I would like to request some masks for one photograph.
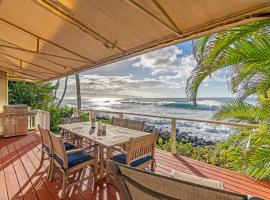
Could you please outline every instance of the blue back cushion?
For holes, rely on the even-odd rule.
[[[75,148],[75,144],[74,146],[73,144],[68,142],[64,142],[65,150],[70,150]]]
[[[131,165],[129,166],[136,167],[148,161],[152,160],[152,156],[148,155],[145,156],[136,160],[129,164]],[[116,162],[120,163],[121,164],[126,164],[126,155],[124,154],[118,154],[120,155],[113,156],[112,159],[113,160]]]

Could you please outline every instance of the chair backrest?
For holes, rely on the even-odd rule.
[[[134,138],[131,139],[129,144],[129,148],[127,154],[127,159],[126,164],[130,164],[131,162],[147,155],[153,156],[151,157],[154,158],[155,147],[157,136],[157,134],[155,133],[151,133],[151,134],[134,139]]]
[[[50,136],[49,131],[48,129],[45,129],[38,125],[39,131],[41,136],[41,140],[42,146],[46,148],[48,153],[51,153],[52,148],[52,144]]]
[[[167,200],[177,200],[181,199],[186,200],[192,200],[196,199],[205,200],[246,200],[247,196],[213,188],[175,179],[174,178],[156,174],[116,163],[114,161],[110,161],[110,166],[118,184],[123,195],[125,200],[137,200],[141,199],[146,200],[158,200],[162,199]]]
[[[67,155],[65,149],[64,144],[62,139],[56,135],[54,133],[50,132],[51,141],[52,141],[53,152],[53,156],[58,156],[56,157],[60,158],[63,163],[61,163],[64,169],[67,169],[68,168]]]
[[[66,118],[61,118],[60,121],[61,124],[65,124],[78,123],[83,121],[81,117],[70,117]]]
[[[128,120],[127,123],[126,129],[127,128],[135,130],[143,131],[144,130],[144,126],[145,122],[134,120]]]
[[[127,121],[129,120],[120,118],[112,117],[112,125],[123,127],[126,127],[127,125]]]

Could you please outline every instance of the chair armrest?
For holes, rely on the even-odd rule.
[[[115,147],[109,147],[109,149],[110,149],[121,152],[122,153],[127,154],[127,152],[122,149]]]
[[[98,144],[93,144],[95,145],[90,145],[84,148],[80,148],[67,151],[67,154],[71,154],[76,152],[85,150],[95,147],[93,148],[97,148]]]
[[[63,139],[63,142],[74,141],[79,139],[74,137],[73,138],[69,138]]]

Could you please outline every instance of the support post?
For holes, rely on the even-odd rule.
[[[123,113],[120,113],[119,116],[120,119],[123,119],[124,115]]]
[[[8,86],[7,73],[2,71],[0,71],[0,112],[3,112],[3,105],[8,105]],[[4,120],[0,119],[0,138],[3,134],[3,121]]]
[[[171,152],[174,154],[176,154],[176,119],[173,119],[172,117],[171,122]]]
[[[96,121],[96,111],[95,110],[91,110],[90,113],[90,117],[89,118],[91,122],[93,120]]]

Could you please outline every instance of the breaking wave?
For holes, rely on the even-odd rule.
[[[189,109],[208,110],[217,110],[220,108],[221,102],[217,101],[207,100],[198,101],[196,106],[196,108],[192,102],[183,102],[169,101],[151,102],[147,102],[132,100],[129,100],[125,101],[121,101],[122,104],[130,104],[149,105],[158,106],[171,107]]]

